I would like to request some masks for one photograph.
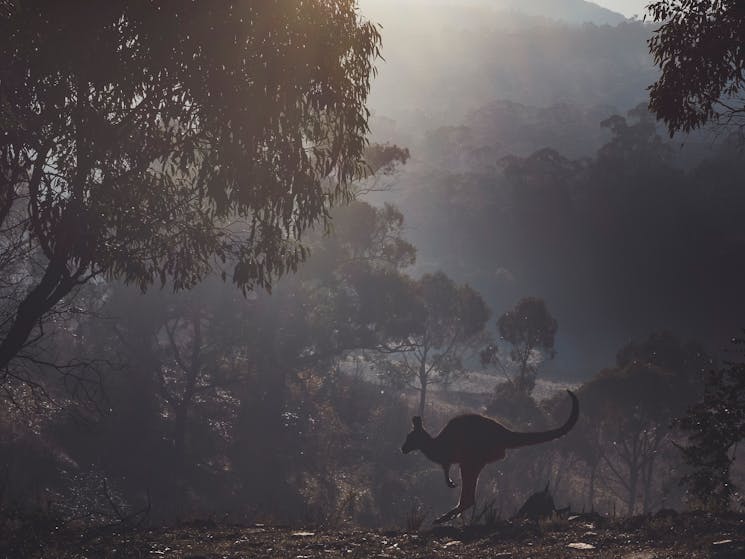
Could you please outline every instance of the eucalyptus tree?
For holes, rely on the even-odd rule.
[[[13,249],[17,258],[2,262],[3,314],[0,324],[0,369],[6,382],[13,373],[12,360],[29,355],[31,344],[42,335],[45,317],[78,287],[95,278],[119,279],[145,290],[156,283],[168,283],[178,290],[191,288],[212,271],[224,274],[244,290],[270,286],[276,277],[295,268],[307,256],[302,234],[313,224],[327,220],[329,207],[350,197],[349,181],[365,170],[361,162],[366,143],[368,109],[365,105],[381,40],[377,26],[360,18],[355,0],[310,0],[250,2],[113,1],[91,7],[83,3],[34,0],[5,2],[0,10],[0,222],[4,254]]]
[[[682,343],[679,338],[667,332],[658,332],[641,341],[629,343],[618,352],[616,367],[601,371],[580,388],[579,393],[582,399],[587,420],[579,435],[588,446],[577,454],[590,468],[593,486],[599,474],[608,481],[607,488],[624,502],[630,515],[636,512],[640,504],[643,513],[647,513],[660,504],[660,488],[679,461],[673,450],[677,434],[672,428],[673,420],[681,415],[687,406],[696,400],[701,391],[702,373],[713,363],[700,344],[693,342]]]
[[[333,210],[333,235],[313,238],[312,254],[296,273],[279,280],[271,294],[260,293],[246,301],[248,309],[241,321],[249,380],[231,389],[238,399],[239,407],[233,426],[230,457],[240,480],[240,500],[276,514],[277,509],[296,502],[292,515],[300,509],[299,479],[315,479],[320,490],[333,492],[336,464],[350,460],[348,451],[326,445],[338,439],[340,427],[319,423],[319,408],[330,413],[343,405],[334,395],[345,382],[335,372],[345,368],[345,358],[392,343],[411,330],[412,317],[408,314],[407,299],[410,280],[400,271],[414,261],[414,247],[402,238],[403,216],[392,206],[375,207],[360,201]],[[335,441],[345,449],[360,440]],[[325,443],[319,443],[325,433],[329,436]]]
[[[530,395],[535,385],[537,368],[546,357],[550,359],[554,357],[555,353],[554,348],[555,336],[558,326],[556,319],[550,314],[544,300],[534,297],[527,297],[520,300],[513,308],[501,315],[497,321],[497,325],[500,337],[511,345],[509,357],[511,363],[517,367],[517,377],[511,381],[518,391]],[[488,354],[482,354],[482,360],[489,360]],[[495,353],[492,359],[497,358]]]
[[[685,443],[680,447],[687,470],[681,481],[689,491],[689,505],[720,512],[729,510],[739,489],[732,479],[732,470],[735,462],[737,446],[745,437],[745,365],[741,362],[727,362],[722,368],[709,371],[705,374],[704,392],[700,400],[688,408],[687,412],[676,420],[676,424],[687,436]],[[735,338],[734,343],[740,345],[744,342]]]
[[[745,83],[745,51],[742,46],[745,39],[745,7],[740,0],[659,0],[650,3],[647,9],[654,20],[662,22],[648,42],[651,53],[662,74],[650,88],[650,107],[667,125],[671,135],[677,131],[687,132],[711,122],[736,125],[741,133],[745,123],[745,108],[742,94]]]
[[[490,312],[481,295],[468,285],[459,285],[441,271],[434,274],[427,274],[407,286],[403,286],[396,313],[407,318],[401,323],[405,328],[397,332],[380,348],[385,356],[378,364],[380,375],[395,385],[412,387],[419,392],[418,415],[424,416],[428,392],[432,385],[447,385],[466,372],[466,359],[477,351],[483,340],[482,334]]]

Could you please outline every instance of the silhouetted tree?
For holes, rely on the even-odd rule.
[[[554,344],[558,323],[550,313],[543,299],[532,297],[527,297],[520,300],[514,308],[501,315],[497,322],[500,337],[511,345],[510,359],[517,367],[517,376],[513,381],[517,389],[527,394],[531,393],[535,385],[536,371],[542,360],[554,358]]]
[[[604,370],[582,386],[579,392],[586,420],[577,434],[586,439],[589,448],[579,453],[593,473],[597,471],[599,459],[610,483],[607,487],[625,502],[628,514],[635,514],[639,500],[643,512],[648,513],[656,505],[655,490],[661,461],[671,453],[673,439],[672,422],[689,403],[696,400],[703,371],[711,364],[711,359],[699,344],[692,342],[683,343],[678,337],[668,332],[658,332],[641,341],[629,343],[618,352],[616,368]]]
[[[360,201],[333,210],[334,235],[314,230],[307,239],[314,252],[297,271],[278,280],[271,295],[260,291],[245,298],[236,289],[228,289],[213,275],[185,293],[154,289],[144,293],[111,281],[106,287],[106,321],[87,321],[82,334],[89,350],[115,356],[121,368],[104,372],[106,398],[99,398],[101,413],[85,415],[90,427],[83,432],[73,421],[51,426],[52,439],[76,462],[75,474],[92,472],[118,482],[125,500],[139,499],[146,488],[151,492],[154,518],[170,518],[184,510],[211,510],[232,505],[247,513],[274,513],[295,519],[317,505],[327,515],[346,494],[337,487],[336,466],[343,467],[349,440],[344,438],[355,423],[373,420],[363,411],[387,398],[392,409],[402,404],[371,386],[360,390],[378,393],[377,399],[365,399],[365,405],[344,393],[350,382],[339,363],[348,351],[376,346],[398,329],[409,333],[410,327],[396,326],[396,312],[403,307],[389,291],[406,279],[398,271],[413,261],[415,249],[402,238],[403,218],[391,205],[376,208]],[[302,494],[304,479],[319,483],[317,495]]]
[[[401,147],[394,144],[376,144],[369,145],[364,153],[365,161],[373,174],[390,174],[396,170],[398,166],[406,163],[410,157],[410,153],[408,148]]]
[[[604,422],[597,414],[587,413],[583,400],[583,416],[573,430],[567,437],[565,443],[565,448],[579,459],[587,467],[583,476],[587,481],[585,497],[585,502],[590,511],[595,510],[599,477],[605,454],[608,449],[608,430]],[[580,392],[582,398],[583,392]]]
[[[633,365],[623,369],[608,370],[601,373],[583,387],[579,394],[584,395],[583,402],[589,421],[602,423],[610,445],[601,458],[613,484],[609,487],[624,501],[629,515],[634,515],[637,501],[648,481],[651,485],[656,459],[662,445],[669,435],[669,423],[673,416],[670,409],[670,375],[655,367]],[[648,512],[649,500],[644,497],[644,513]]]
[[[465,372],[463,360],[467,352],[474,351],[489,315],[489,310],[479,293],[467,285],[459,286],[443,272],[425,275],[411,286],[410,297],[402,302],[405,314],[417,318],[411,323],[411,330],[385,349],[394,356],[379,362],[379,373],[390,382],[411,386],[419,392],[418,415],[424,416],[428,388],[434,384],[447,385]]]
[[[523,430],[537,430],[543,428],[544,415],[534,398],[527,392],[519,388],[518,383],[509,381],[497,383],[486,409],[488,414],[508,421]]]
[[[692,498],[692,504],[720,512],[729,509],[732,497],[737,491],[729,473],[734,459],[734,448],[745,436],[745,363],[727,363],[724,368],[710,371],[706,378],[703,399],[689,408],[687,414],[676,423],[688,436],[688,441],[681,449],[685,462],[689,469],[682,479]],[[740,345],[742,340],[736,340]]]
[[[413,319],[408,315],[407,301],[411,281],[399,271],[413,262],[414,248],[402,238],[403,218],[394,207],[375,208],[361,201],[333,210],[334,235],[313,238],[313,253],[296,274],[278,281],[271,294],[259,293],[247,302],[250,309],[242,324],[247,362],[251,368],[251,381],[234,391],[240,401],[230,455],[241,485],[240,498],[263,512],[287,511],[302,504],[301,483],[287,483],[312,474],[329,500],[334,495],[336,479],[331,473],[333,459],[322,454],[332,450],[324,446],[309,448],[304,437],[313,436],[336,449],[338,436],[314,426],[319,417],[328,417],[330,424],[338,420],[336,411],[328,409],[328,401],[318,402],[314,395],[328,393],[345,356],[394,344],[411,331]],[[347,427],[339,425],[339,433]],[[320,393],[319,384],[326,386]]]
[[[650,107],[667,125],[671,135],[677,131],[687,132],[711,121],[744,126],[745,111],[740,94],[745,82],[745,75],[742,70],[745,60],[742,44],[745,39],[745,6],[740,0],[663,0],[650,3],[648,10],[653,19],[662,23],[648,42],[650,51],[662,74],[650,89]]]
[[[647,105],[642,103],[627,112],[627,117],[616,115],[611,116],[600,123],[601,127],[610,129],[612,138],[597,151],[597,166],[605,168],[611,172],[642,173],[654,170],[662,164],[669,164],[673,154],[671,147],[657,134],[657,129],[653,117],[649,112]]]
[[[668,331],[657,331],[640,341],[632,341],[624,346],[616,353],[616,365],[621,368],[631,365],[653,365],[673,372],[679,381],[677,394],[682,398],[691,398],[693,394],[698,388],[704,375],[714,364],[714,360],[700,343],[693,341],[684,342],[676,335]]]
[[[44,316],[75,288],[95,277],[119,278],[144,290],[153,283],[170,281],[176,289],[191,287],[213,270],[221,271],[244,289],[271,285],[273,278],[296,267],[306,254],[301,235],[311,225],[326,218],[330,204],[349,197],[349,180],[360,173],[367,129],[366,100],[380,39],[377,27],[360,19],[355,0],[210,3],[156,2],[108,3],[93,10],[86,6],[39,0],[6,3],[0,13],[0,122],[0,225],[24,240],[31,272],[10,293],[16,298],[0,328],[0,370],[6,371],[10,362],[43,328]]]
[[[195,471],[189,465],[200,465],[210,457],[195,455],[192,442],[201,425],[218,420],[217,416],[205,417],[217,409],[227,412],[231,405],[226,398],[220,396],[249,378],[250,369],[245,360],[246,346],[242,328],[252,307],[236,292],[224,289],[216,277],[211,277],[188,293],[166,293],[161,291],[145,294],[142,302],[132,301],[139,296],[131,290],[123,290],[120,302],[134,307],[124,311],[129,315],[139,312],[154,317],[149,344],[154,354],[150,370],[161,402],[162,412],[167,418],[170,429],[168,440],[172,445],[174,457],[180,469],[174,475]],[[131,349],[132,339],[140,334],[118,327],[121,338]],[[138,367],[138,355],[130,355],[131,366]],[[215,441],[221,437],[216,433],[212,433]]]

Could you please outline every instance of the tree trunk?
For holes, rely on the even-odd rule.
[[[629,483],[628,487],[627,502],[627,513],[629,516],[633,516],[635,509],[635,504],[637,491],[638,481],[638,470],[635,468],[630,468]]]
[[[642,467],[642,480],[643,486],[642,490],[643,506],[643,510],[644,514],[649,513],[652,506],[652,484],[654,476],[655,462],[656,454],[661,442],[662,438],[659,438],[656,432],[652,443],[652,447],[647,453],[646,459]]]
[[[288,441],[288,432],[283,414],[285,410],[287,379],[291,371],[283,359],[284,349],[277,333],[280,327],[277,312],[270,312],[264,318],[265,328],[261,339],[256,342],[257,347],[264,348],[256,364],[257,373],[253,384],[244,388],[239,413],[234,430],[234,443],[237,471],[242,483],[241,498],[254,508],[270,514],[276,512],[283,505],[282,494],[287,491],[287,469],[293,467],[286,456],[295,454]]]
[[[197,308],[192,311],[191,319],[192,329],[192,347],[189,361],[182,361],[178,356],[178,350],[175,339],[171,338],[171,342],[178,361],[182,368],[186,379],[184,390],[174,407],[174,447],[181,470],[185,473],[187,461],[187,437],[189,416],[194,403],[199,378],[202,371],[202,354],[201,311]]]
[[[420,393],[419,408],[418,415],[423,418],[424,416],[426,402],[427,384],[427,380],[420,378]]]
[[[420,394],[419,411],[418,415],[422,418],[424,418],[425,407],[429,376],[427,369],[427,358],[429,346],[425,344],[421,357],[419,365],[418,377],[420,386],[419,388]]]
[[[186,402],[183,399],[176,407],[174,411],[174,448],[179,469],[183,472],[186,461],[186,433],[188,409]]]
[[[45,273],[40,282],[30,291],[19,305],[16,314],[6,335],[0,344],[0,370],[5,370],[11,362],[26,345],[33,330],[46,313],[65,296],[70,293],[76,282],[71,279],[64,262],[60,260],[53,260],[48,263]]]
[[[186,445],[189,417],[196,390],[196,382],[199,375],[199,369],[194,369],[186,371],[187,377],[187,383],[181,399],[175,409],[174,434],[174,445],[177,458],[183,470],[187,463],[187,443]]]
[[[595,486],[596,478],[599,462],[596,462],[590,466],[589,486],[588,489],[588,497],[590,512],[594,512]]]

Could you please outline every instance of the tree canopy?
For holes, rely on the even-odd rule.
[[[649,41],[650,52],[663,73],[650,88],[650,107],[667,125],[671,135],[677,131],[689,131],[712,121],[716,121],[743,126],[745,111],[740,94],[745,83],[745,4],[738,0],[663,0],[650,3],[648,9],[654,20],[663,22]]]
[[[688,436],[686,444],[680,447],[687,470],[681,481],[686,486],[690,503],[713,511],[724,511],[729,509],[739,488],[733,481],[732,470],[735,462],[737,446],[745,436],[745,364],[738,362],[726,362],[722,368],[707,372],[704,384],[704,393],[700,400],[690,407],[685,415],[678,418],[677,424]],[[744,341],[736,337],[733,342],[739,352]]]
[[[536,352],[546,352],[547,358],[553,358],[555,337],[558,326],[556,319],[550,314],[544,300],[534,297],[527,297],[522,299],[510,310],[501,315],[497,321],[497,325],[500,337],[511,345],[510,359],[518,368],[518,374],[514,382],[519,391],[530,394],[535,386],[536,371],[541,360],[537,357]]]
[[[384,308],[394,308],[392,323],[397,326],[398,338],[383,351],[387,354],[393,354],[394,358],[380,360],[379,370],[382,377],[395,385],[411,386],[419,392],[418,416],[425,416],[427,394],[429,386],[437,384],[446,386],[465,373],[464,359],[480,345],[482,332],[491,312],[479,293],[467,284],[459,285],[441,271],[433,274],[426,274],[416,281],[410,281],[408,285],[398,282],[404,289],[390,289],[390,282],[386,287],[386,296],[376,303]],[[400,297],[391,304],[391,295]]]
[[[365,104],[381,41],[377,27],[359,18],[355,0],[200,2],[108,2],[93,9],[86,5],[37,0],[7,3],[0,16],[0,223],[17,258],[4,260],[2,273],[7,296],[0,334],[0,369],[23,349],[41,318],[74,288],[96,276],[121,279],[145,289],[155,282],[170,282],[175,289],[190,288],[215,268],[244,289],[271,286],[272,279],[295,267],[307,255],[301,236],[310,225],[327,218],[330,205],[349,196],[348,182],[362,172],[368,112]]]

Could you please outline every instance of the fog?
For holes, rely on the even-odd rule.
[[[555,516],[559,509],[585,515],[643,516],[667,509],[743,510],[744,461],[735,451],[742,434],[741,331],[745,327],[745,189],[742,129],[709,123],[689,133],[672,135],[649,109],[649,86],[660,77],[647,43],[659,24],[632,19],[586,0],[361,0],[356,2],[177,3],[167,18],[158,3],[124,3],[94,12],[57,3],[12,3],[0,9],[0,556],[43,556],[53,539],[128,533],[158,525],[199,525],[204,519],[263,530],[267,526],[417,530],[435,518],[455,526],[512,520],[528,497],[548,486],[557,506],[535,519]],[[429,447],[451,419],[463,413],[489,417],[465,419],[493,434],[487,454]],[[713,471],[701,471],[697,443],[717,444]],[[451,507],[479,484],[473,517]],[[701,480],[714,480],[721,492],[711,501]],[[455,451],[479,455],[456,476],[455,467],[468,461]],[[741,435],[713,436],[723,423]],[[453,449],[473,434],[449,435]]]
[[[536,15],[539,3],[526,3],[523,12],[510,2],[435,3],[370,1],[361,8],[386,29],[382,62],[371,100],[373,137],[409,146],[413,159],[399,174],[391,192],[376,197],[376,201],[393,201],[403,209],[411,239],[418,250],[417,270],[442,270],[479,288],[497,314],[526,294],[543,296],[560,320],[555,367],[558,374],[583,379],[612,361],[617,350],[625,343],[653,331],[668,330],[703,341],[716,353],[738,332],[742,308],[738,294],[744,271],[734,256],[743,233],[724,198],[740,197],[731,178],[738,158],[715,130],[670,139],[662,126],[642,132],[639,149],[645,150],[656,132],[666,153],[621,163],[630,180],[610,179],[598,159],[600,150],[612,150],[613,132],[600,124],[613,115],[625,116],[643,102],[656,73],[645,44],[654,26],[640,22],[613,20],[603,9],[580,2]],[[518,208],[515,187],[505,180],[503,161],[508,155],[527,157],[545,147],[590,168],[577,173],[560,209],[541,199],[531,201],[543,207]],[[568,186],[545,184],[544,189],[564,189]],[[582,207],[591,196],[593,207]],[[711,271],[728,270],[723,276]]]

